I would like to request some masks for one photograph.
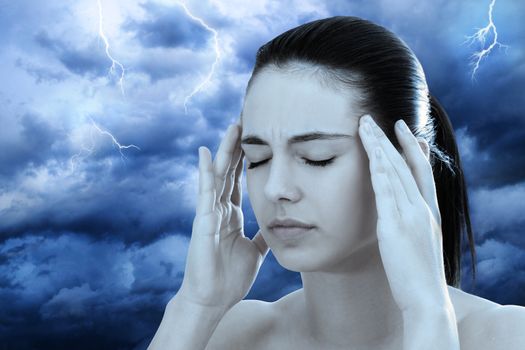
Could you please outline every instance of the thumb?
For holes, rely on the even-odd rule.
[[[269,250],[267,243],[264,239],[260,230],[261,229],[259,229],[256,234],[253,238],[252,241],[257,247],[262,257],[265,257]]]

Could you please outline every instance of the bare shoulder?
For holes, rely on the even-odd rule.
[[[271,329],[273,325],[274,313],[271,303],[258,300],[242,300],[230,309],[224,316],[219,323],[208,343],[206,350],[226,350],[256,349],[258,344]]]
[[[523,349],[525,344],[525,307],[514,305],[502,305],[457,289],[452,290],[449,288],[450,294],[455,308],[458,324],[458,331],[461,345],[461,349],[492,350],[502,349],[511,350]]]

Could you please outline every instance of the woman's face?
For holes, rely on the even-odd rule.
[[[242,148],[245,154],[247,169],[246,181],[250,201],[263,236],[281,265],[292,271],[332,271],[343,268],[352,254],[376,241],[375,226],[377,216],[367,156],[358,134],[358,120],[362,113],[354,102],[359,91],[348,91],[346,95],[321,84],[314,76],[276,71],[262,71],[254,80],[244,102],[242,122]],[[297,237],[292,238],[279,236],[267,227],[275,217],[292,218],[316,227]],[[294,136],[314,133],[341,134],[345,136],[288,143]],[[324,166],[309,165],[305,161],[321,161],[334,158],[332,162]],[[259,165],[250,169],[251,163],[263,162]]]

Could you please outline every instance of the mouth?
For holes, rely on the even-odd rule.
[[[284,240],[295,239],[303,237],[312,231],[316,227],[309,227],[289,226],[273,226],[270,230],[273,234],[279,238]]]

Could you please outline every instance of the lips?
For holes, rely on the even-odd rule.
[[[288,226],[272,226],[271,233],[278,238],[283,241],[291,241],[295,242],[298,240],[303,239],[308,236],[310,232],[314,231],[314,227],[304,228],[306,227]]]
[[[299,220],[292,218],[277,218],[273,220],[272,220],[268,226],[268,228],[272,230],[276,228],[289,229],[297,228],[302,229],[310,229],[315,227],[315,225],[309,224]]]

